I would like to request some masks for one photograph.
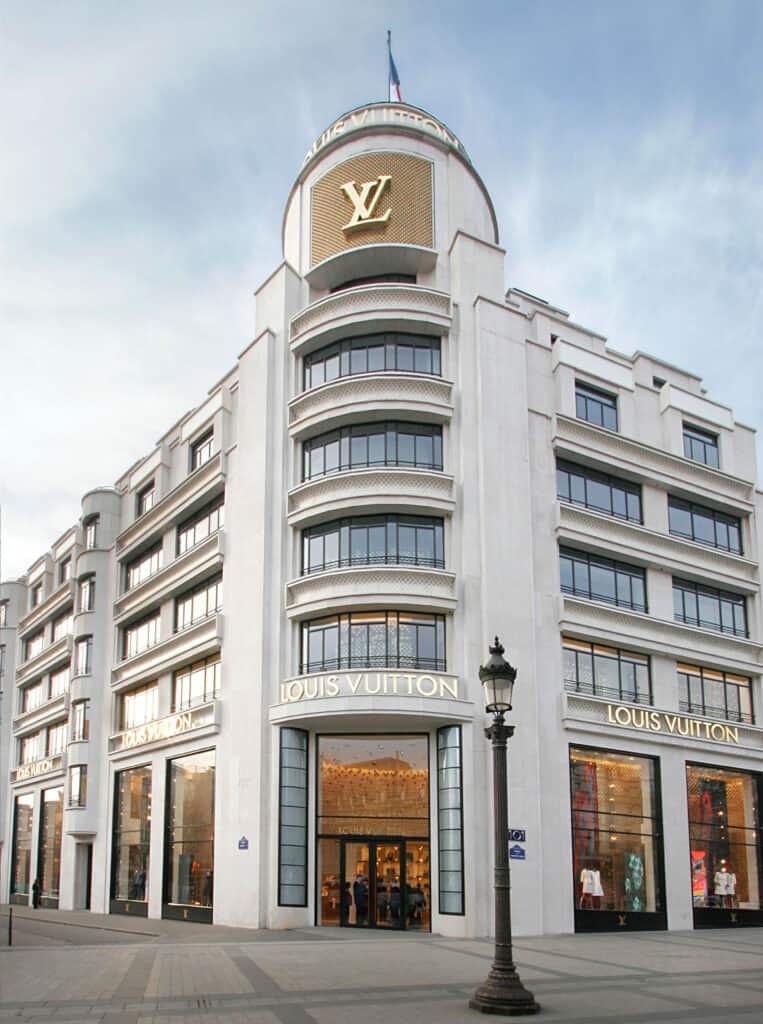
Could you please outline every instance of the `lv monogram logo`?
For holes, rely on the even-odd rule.
[[[373,181],[361,183],[359,192],[355,181],[348,182],[341,186],[342,190],[353,205],[353,213],[348,223],[342,227],[343,232],[373,224],[383,224],[389,220],[391,213],[391,207],[382,215],[374,216],[384,190],[391,181],[391,175],[382,175]]]

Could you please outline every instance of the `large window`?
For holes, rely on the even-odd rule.
[[[111,898],[116,901],[137,901],[145,903],[148,897],[148,886],[152,790],[151,766],[143,766],[116,773],[115,786]]]
[[[61,850],[63,815],[63,786],[43,790],[42,796],[38,859],[38,874],[41,896],[48,906],[58,906],[61,856]]]
[[[688,764],[686,769],[688,794],[692,895],[695,912],[707,910],[761,910],[761,850],[759,840],[759,776],[753,773],[723,768]]]
[[[30,891],[32,864],[32,841],[34,806],[34,794],[29,793],[15,798],[14,805],[14,817],[11,880],[10,890],[11,894],[28,895]]]
[[[560,548],[560,561],[561,589],[566,593],[643,612],[647,611],[645,573],[642,568],[588,553],[565,548]]]
[[[573,876],[577,930],[597,927],[585,912],[613,912],[609,921],[613,929],[627,927],[631,914],[664,913],[664,899],[662,879],[662,824],[659,803],[659,786],[656,759],[609,751],[570,747],[572,832],[573,836]],[[653,927],[665,926],[664,919],[653,921]]]
[[[685,712],[734,721],[752,723],[753,717],[751,690],[751,680],[747,677],[693,665],[678,663],[677,667],[680,695],[680,709]]]
[[[126,565],[126,573],[125,577],[126,589],[130,590],[152,576],[163,566],[163,553],[161,541],[148,550],[140,554]]]
[[[693,503],[669,497],[669,528],[671,533],[694,541],[742,555],[741,534],[741,527],[739,519]]]
[[[392,611],[376,611],[351,613],[323,618],[304,623],[302,627],[302,672],[306,673],[358,667],[371,668],[399,667],[427,671],[445,671],[445,616]]]
[[[306,356],[304,362],[304,389],[308,390],[322,384],[342,377],[360,374],[380,372],[405,372],[440,375],[440,339],[422,335],[388,333],[345,339],[324,347]]]
[[[452,914],[464,914],[463,797],[461,738],[461,726],[453,725],[437,730],[438,830],[439,868],[439,913]]]
[[[649,660],[647,656],[598,644],[565,638],[563,642],[563,665],[565,689],[570,692],[580,692],[611,699],[647,704],[651,703]]]
[[[598,472],[588,468],[563,461],[557,461],[557,495],[561,500],[636,523],[642,523],[641,486]]]
[[[279,866],[278,899],[279,905],[307,906],[307,860],[308,734],[301,729],[280,728],[279,777]]]
[[[178,527],[177,542],[177,555],[181,554],[188,550],[222,527],[224,523],[224,495],[221,495],[210,504],[206,506]]]
[[[304,574],[355,565],[400,564],[444,568],[443,537],[443,520],[435,518],[392,515],[382,516],[362,516],[338,520],[304,530],[302,534],[302,570]]]
[[[677,621],[702,628],[747,637],[746,603],[743,595],[726,592],[710,587],[674,577],[673,582],[674,616]]]
[[[50,693],[50,699],[54,699],[68,692],[70,684],[70,667],[68,664],[57,670],[52,672],[49,677]]]
[[[72,765],[69,769],[69,807],[85,807],[87,803],[87,765]]]
[[[24,646],[25,660],[29,660],[35,657],[43,651],[45,647],[45,642],[44,631],[40,630],[31,637],[24,641]]]
[[[158,611],[144,619],[124,629],[123,636],[123,658],[129,658],[157,644],[160,638],[160,615]]]
[[[39,731],[21,738],[19,744],[19,764],[24,765],[29,764],[42,759],[46,753],[46,734],[44,730]]]
[[[425,424],[394,422],[379,423],[353,426],[320,435],[303,443],[303,480],[358,468],[378,466],[401,466],[439,470],[443,468],[441,427]]]
[[[24,688],[22,692],[21,709],[23,714],[36,709],[47,699],[47,688],[43,680],[41,680],[33,684]]]
[[[92,660],[93,640],[93,636],[83,636],[76,641],[75,652],[75,675],[86,675],[92,673]]]
[[[577,380],[575,387],[576,403],[576,414],[577,418],[614,430],[618,430],[617,403],[616,397],[592,387]]]
[[[222,576],[218,575],[211,579],[207,580],[188,591],[176,599],[175,612],[175,631],[180,631],[222,609],[223,589]]]
[[[190,445],[190,467],[191,471],[201,467],[212,458],[214,451],[214,434],[211,428]]]
[[[73,630],[73,609],[70,608],[52,622],[52,640],[54,643],[66,636],[71,634]]]
[[[67,722],[49,726],[47,732],[47,741],[46,756],[52,757],[63,752],[66,746],[67,738]]]
[[[165,904],[208,909],[210,920],[213,903],[215,796],[215,751],[207,751],[169,760],[168,765],[168,795],[165,846],[166,850],[164,889]]]
[[[120,729],[125,730],[132,729],[155,720],[158,716],[158,683],[153,682],[124,693],[120,697]]]
[[[715,468],[719,468],[719,459],[718,436],[714,434],[684,423],[683,428],[683,435],[684,455],[688,458]]]
[[[173,700],[172,705],[173,711],[183,710],[212,701],[216,698],[220,690],[221,666],[220,654],[217,654],[184,667],[175,673],[173,679]]]

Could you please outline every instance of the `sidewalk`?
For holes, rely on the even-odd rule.
[[[466,1007],[469,996],[486,975],[492,959],[492,944],[486,941],[333,929],[305,929],[287,932],[262,932],[183,923],[19,908],[19,945],[0,949],[0,1020],[65,1024],[100,1021],[112,1024],[180,1024],[184,1021],[233,1024],[389,1024],[473,1024],[483,1018]],[[542,1005],[539,1021],[615,1024],[698,1022],[705,1024],[758,1024],[763,1017],[763,928],[732,931],[546,937],[516,940],[515,955],[522,978]],[[0,907],[0,927],[8,921]]]

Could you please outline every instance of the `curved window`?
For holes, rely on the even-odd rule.
[[[444,568],[442,519],[413,516],[388,515],[384,516],[360,516],[338,520],[302,531],[302,574],[307,574],[355,565],[400,564]]]
[[[377,466],[403,466],[442,471],[442,427],[427,424],[396,422],[380,422],[349,427],[319,435],[303,443],[303,479],[307,480],[352,469]]]
[[[303,623],[301,673],[305,673],[355,668],[403,668],[427,671],[445,671],[445,620],[443,615],[424,614],[392,611],[375,611],[371,612],[357,612],[327,617]]]
[[[303,389],[309,390],[327,382],[343,377],[367,373],[396,372],[418,373],[439,376],[441,372],[440,339],[424,335],[396,333],[382,333],[341,340],[305,356]]]

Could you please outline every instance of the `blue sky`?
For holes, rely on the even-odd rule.
[[[493,197],[507,257],[506,281],[560,304],[622,351],[644,350],[702,375],[710,397],[733,406],[739,422],[763,427],[763,152],[763,4],[756,2],[608,2],[336,3],[83,3],[5,2],[0,35],[0,106],[4,152],[0,168],[0,377],[5,442],[0,449],[3,577],[19,576],[78,517],[81,494],[95,486],[110,484],[228,370],[252,336],[255,288],[279,262],[281,216],[290,185],[312,140],[342,111],[386,95],[386,29],[390,26],[404,99],[434,112],[460,136]]]

